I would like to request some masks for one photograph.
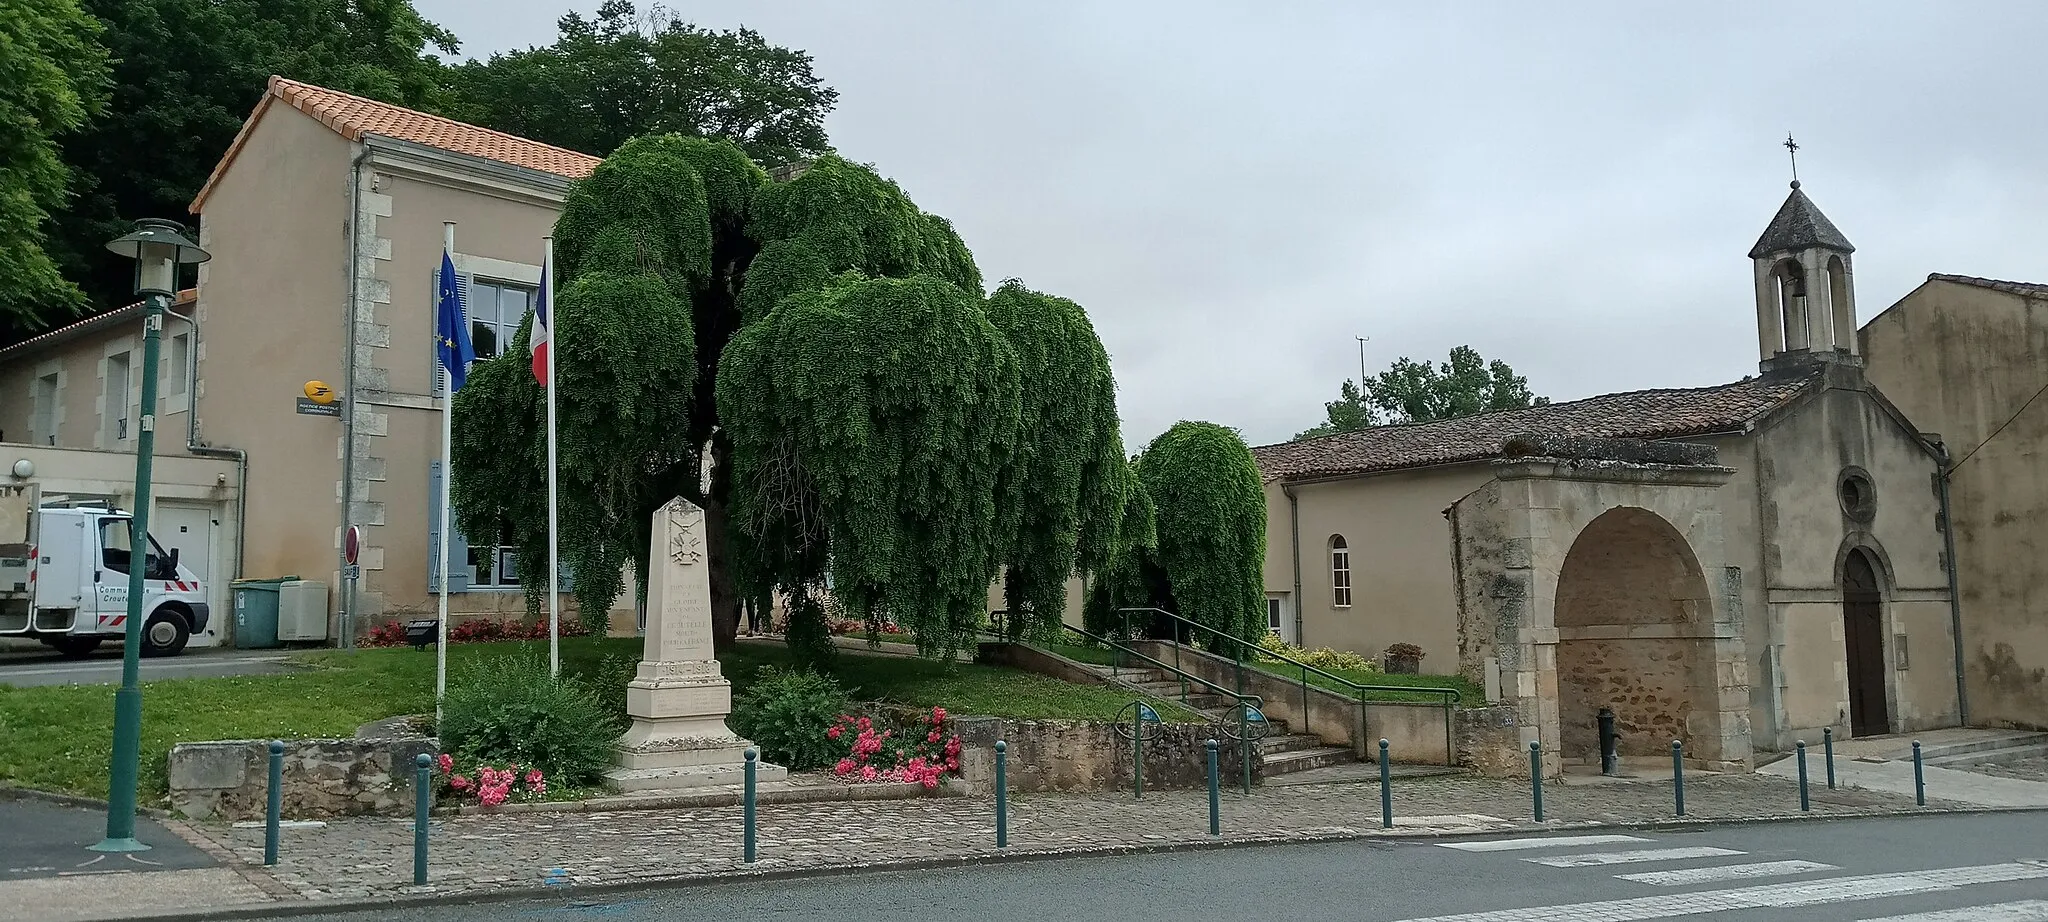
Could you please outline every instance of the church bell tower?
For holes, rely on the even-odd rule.
[[[1794,177],[1790,193],[1749,254],[1753,263],[1761,364],[1765,372],[1823,362],[1859,364],[1852,262],[1854,247],[1805,194]],[[1796,154],[1797,147],[1788,136],[1786,146]]]

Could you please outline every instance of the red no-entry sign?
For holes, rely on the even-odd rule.
[[[352,566],[358,563],[361,535],[359,526],[350,525],[345,533],[344,544],[345,563]]]

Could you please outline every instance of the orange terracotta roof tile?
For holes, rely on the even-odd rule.
[[[255,124],[275,101],[292,106],[353,142],[371,134],[574,179],[589,175],[602,158],[391,104],[279,77],[273,75],[260,102],[189,208],[199,214],[208,195],[240,151]]]
[[[1493,412],[1419,424],[1392,425],[1255,448],[1252,452],[1265,480],[1347,476],[1500,457],[1504,440],[1514,436],[1618,438],[1657,440],[1692,437],[1737,430],[1791,401],[1820,379],[1815,372],[1786,376],[1767,376],[1706,388],[1648,390],[1602,395],[1572,402]]]

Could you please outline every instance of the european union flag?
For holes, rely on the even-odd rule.
[[[447,371],[448,391],[451,395],[465,384],[467,367],[475,358],[452,256],[445,249],[439,277],[436,329],[436,350],[440,364]]]

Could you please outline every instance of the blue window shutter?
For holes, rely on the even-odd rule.
[[[561,593],[572,593],[574,589],[573,567],[568,563],[563,561],[558,568],[558,588]]]
[[[442,490],[442,465],[439,460],[429,461],[429,483],[427,507],[428,527],[427,558],[428,592],[439,593],[440,571],[439,562],[441,521],[439,500]],[[437,375],[435,387],[438,391],[439,380]]]
[[[430,592],[440,592],[440,573],[441,509],[442,493],[446,486],[443,463],[437,460],[429,462],[428,561],[428,583]],[[449,523],[450,592],[466,592],[470,587],[471,572],[468,561],[466,540],[457,525]]]

